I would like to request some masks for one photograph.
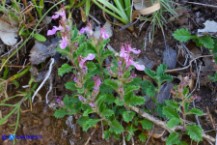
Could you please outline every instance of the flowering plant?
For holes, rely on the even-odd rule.
[[[62,39],[60,45],[57,49],[58,52],[67,58],[69,63],[65,63],[58,69],[58,73],[61,77],[67,74],[71,79],[65,83],[65,88],[72,92],[64,96],[62,101],[64,105],[61,105],[59,109],[56,110],[54,114],[56,118],[61,118],[67,115],[73,115],[77,118],[77,122],[85,132],[91,128],[97,128],[100,122],[103,132],[103,137],[106,139],[113,137],[117,138],[124,136],[129,141],[136,133],[141,141],[145,141],[147,137],[145,131],[152,129],[153,122],[142,117],[139,112],[135,111],[132,107],[139,107],[143,112],[147,109],[146,105],[149,99],[151,99],[156,107],[153,113],[157,114],[159,117],[169,119],[168,128],[166,122],[164,126],[168,131],[171,131],[171,135],[168,137],[167,142],[169,145],[176,138],[180,138],[181,135],[174,132],[173,126],[174,127],[183,123],[182,118],[179,114],[184,114],[183,116],[193,114],[202,115],[201,111],[188,109],[184,112],[180,111],[183,106],[179,105],[176,100],[172,101],[156,102],[160,99],[156,97],[162,92],[166,85],[163,84],[172,81],[172,76],[165,74],[166,69],[166,65],[161,65],[157,68],[156,72],[145,68],[145,66],[137,62],[134,57],[135,56],[140,54],[140,49],[132,48],[130,44],[123,44],[118,54],[106,48],[109,41],[109,35],[104,28],[99,29],[99,32],[94,31],[90,23],[89,25],[78,30],[74,27],[65,27],[65,16],[64,12],[58,12],[52,18],[61,17],[60,26],[56,27],[54,25],[53,29],[48,31],[48,35],[60,31]],[[196,130],[201,134],[201,129],[194,125],[187,125],[187,133],[194,141],[201,141],[201,136],[195,136],[191,130]],[[153,81],[145,80],[136,75],[136,71],[145,72]],[[182,104],[186,104],[189,105],[189,99],[187,103],[185,98],[189,96],[183,93],[184,86],[182,86],[181,98]],[[66,45],[62,45],[64,41],[65,35],[67,40]],[[174,96],[179,93],[177,91]],[[161,120],[160,124],[163,124]],[[173,104],[178,104],[174,106]],[[179,122],[174,122],[174,120]]]

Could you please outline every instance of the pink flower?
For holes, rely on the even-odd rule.
[[[120,55],[119,56],[124,59],[126,66],[127,67],[131,66],[130,65],[134,66],[137,70],[142,71],[146,68],[145,67],[144,65],[141,65],[133,61],[132,57],[130,56],[130,52],[135,53],[133,54],[138,54],[142,51],[138,50],[134,49],[136,48],[131,48],[131,46],[129,45],[125,45],[121,47]]]
[[[62,37],[62,40],[60,40],[60,47],[61,49],[65,49],[67,47],[68,43],[68,38],[66,37]]]
[[[93,108],[94,106],[95,108],[95,104],[91,102],[91,103],[88,104]]]
[[[103,39],[108,39],[109,37],[109,35],[104,28],[101,28],[100,30],[100,34]]]
[[[56,34],[57,31],[62,30],[63,30],[63,27],[62,26],[56,27],[58,26],[52,26],[54,27],[50,30],[48,30],[47,35],[48,36]]]
[[[59,18],[60,17],[64,20],[66,20],[66,14],[64,9],[59,10],[61,11],[55,12],[56,13],[52,16],[52,20],[53,18],[54,20]]]
[[[100,77],[98,76],[97,76],[93,77],[93,79],[95,84],[94,85],[94,90],[97,91],[99,90],[101,83]]]
[[[79,67],[82,69],[86,69],[85,62],[89,60],[93,60],[95,57],[95,55],[90,53],[91,54],[88,54],[85,58],[81,58],[79,62]]]
[[[144,71],[145,67],[146,66],[136,63],[138,62],[132,61],[131,60],[131,65],[133,65],[136,69],[140,71]]]
[[[83,96],[79,95],[78,98],[81,102],[85,102],[86,100]]]
[[[87,27],[82,27],[79,32],[81,34],[88,33],[86,34],[92,35],[93,33],[93,31],[91,27],[89,26],[85,26]]]
[[[140,50],[136,50],[136,49],[131,47],[130,45],[126,45],[126,47],[125,47],[127,51],[131,52],[135,54],[140,54],[141,51]]]

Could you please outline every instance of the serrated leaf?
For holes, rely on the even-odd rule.
[[[124,99],[125,103],[128,103],[126,104],[134,106],[139,105],[144,105],[145,104],[145,100],[144,97],[136,96],[132,93],[128,93],[128,94],[124,96]]]
[[[201,36],[203,37],[199,37],[197,38],[200,44],[204,46],[204,47],[209,49],[214,48],[214,40],[209,36]]]
[[[138,130],[136,129],[132,124],[128,126],[126,130],[127,130],[127,134],[126,139],[127,141],[131,141],[129,140],[134,136],[134,132]]]
[[[85,132],[90,128],[95,126],[100,120],[101,119],[91,119],[88,117],[81,117],[80,119],[79,117],[78,123],[81,127],[82,126],[83,131],[85,131]]]
[[[102,111],[102,115],[106,117],[112,117],[110,116],[114,115],[114,111],[110,109],[105,109]]]
[[[121,134],[124,130],[123,126],[116,120],[113,120],[110,125],[110,131],[114,132],[116,134]]]
[[[164,106],[166,107],[163,107],[163,114],[169,119],[175,118],[179,118],[179,116],[177,110],[173,110],[175,109],[168,106]]]
[[[146,68],[148,69],[145,69],[145,73],[150,77],[154,79],[156,77],[156,73],[150,69]]]
[[[83,116],[86,117],[88,117],[89,114],[93,113],[93,110],[89,107],[83,110],[86,110],[83,112]]]
[[[106,140],[110,138],[111,134],[112,133],[108,130],[105,130],[103,133],[103,139],[107,139]]]
[[[125,111],[124,113],[123,111],[122,117],[123,115],[123,120],[128,123],[128,122],[132,121],[133,117],[134,119],[135,113],[136,112],[129,111]]]
[[[175,110],[177,110],[179,107],[179,105],[176,101],[168,100],[166,101],[164,102],[166,102],[166,106],[167,106],[174,109]]]
[[[115,104],[118,106],[124,106],[124,101],[118,98],[115,99]]]
[[[145,119],[142,120],[138,122],[141,123],[142,127],[144,130],[148,130],[152,129],[153,125],[154,124],[150,121]]]
[[[140,87],[135,85],[128,85],[124,88],[125,90],[124,89],[125,93],[126,94],[127,94],[134,91],[138,90]]]
[[[65,88],[69,90],[74,91],[76,90],[75,82],[68,82],[66,83],[65,84]]]
[[[191,33],[186,29],[184,28],[180,28],[182,29],[178,29],[173,33],[173,37],[177,40],[181,42],[185,42],[189,41],[192,37]]]
[[[68,114],[68,113],[65,109],[61,108],[62,109],[55,110],[54,114],[55,118],[59,118],[57,119],[62,118],[64,117],[64,116]]]
[[[102,55],[102,60],[104,60],[110,56],[114,55],[113,54],[113,52],[109,50],[105,50]]]
[[[58,70],[58,74],[59,76],[63,76],[63,75],[72,71],[72,66],[70,66],[70,65],[66,63],[62,65]]]
[[[172,145],[176,144],[179,145],[180,143],[180,137],[178,133],[174,132],[173,133],[172,132],[166,140],[166,145]]]
[[[170,119],[167,123],[167,126],[170,128],[172,128],[178,125],[179,123],[180,125],[180,119],[174,118]]]
[[[145,142],[147,139],[147,135],[146,134],[142,132],[142,133],[139,134],[139,139],[141,142]]]
[[[107,79],[104,81],[104,85],[105,84],[115,90],[119,89],[118,88],[118,82],[114,80],[110,79]]]
[[[204,114],[202,110],[195,108],[191,109],[187,114],[194,114],[198,116],[202,116]]]
[[[158,76],[159,76],[165,73],[166,69],[167,69],[166,65],[162,64],[160,64],[157,68],[156,72]]]
[[[141,90],[143,94],[149,96],[150,97],[154,97],[156,94],[156,90],[154,85],[149,81],[146,80],[142,82],[141,86]]]
[[[188,125],[186,128],[187,133],[190,137],[191,139],[197,142],[202,141],[202,130],[199,126],[195,125]]]
[[[41,42],[45,42],[46,41],[46,37],[38,33],[36,33],[32,36],[38,41]]]

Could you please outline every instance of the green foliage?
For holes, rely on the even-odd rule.
[[[200,116],[204,115],[203,111],[199,110],[201,109],[194,108],[190,110],[189,113],[189,114],[193,114],[199,116]]]
[[[202,130],[199,126],[195,125],[189,125],[186,127],[187,133],[190,137],[191,139],[197,142],[202,141]]]
[[[161,85],[162,84],[167,81],[170,82],[172,79],[173,78],[169,75],[165,73],[166,69],[167,69],[166,66],[167,65],[162,64],[160,65],[159,65],[155,73],[154,71],[153,71],[149,69],[146,69],[145,72],[146,74],[155,80],[158,85],[159,89]]]
[[[58,70],[58,74],[59,76],[63,76],[63,75],[72,71],[72,66],[70,66],[70,65],[65,63],[65,64],[62,65]]]
[[[63,108],[60,109],[56,110],[55,111],[54,116],[57,118],[62,118],[69,113],[66,112],[68,111]]]
[[[175,118],[179,118],[179,116],[177,110],[174,109],[174,108],[167,106],[166,105],[163,109],[163,113],[166,117],[170,119]]]
[[[43,15],[44,3],[44,0],[40,0],[37,2],[36,0],[32,0],[33,3],[35,7],[39,17],[40,19]]]
[[[157,92],[155,91],[157,91],[154,85],[152,84],[154,83],[149,82],[151,81],[146,80],[142,82],[141,86],[142,90],[141,90],[143,94],[146,94],[147,96],[154,97],[155,96]]]
[[[41,42],[45,42],[46,41],[46,37],[38,33],[36,33],[32,36],[38,41]]]
[[[122,116],[123,114],[123,120],[128,123],[128,122],[132,121],[132,120],[134,117],[135,116],[135,112],[130,111],[127,111],[123,112]]]
[[[181,42],[186,42],[193,38],[191,34],[187,29],[183,28],[182,29],[178,29],[173,33],[173,37],[177,40]]]
[[[90,128],[93,127],[101,120],[97,119],[92,119],[88,117],[81,117],[80,119],[79,117],[78,123],[81,127],[82,125],[83,131],[87,132],[86,131]]]
[[[76,28],[72,28],[71,33],[72,33],[71,44],[72,45],[63,50],[57,49],[71,64],[65,63],[58,70],[58,74],[62,76],[67,73],[74,78],[65,83],[65,88],[72,92],[65,96],[63,100],[64,106],[60,107],[55,113],[54,116],[58,118],[74,114],[78,117],[77,123],[81,126],[84,131],[87,131],[91,128],[95,128],[99,122],[104,126],[103,138],[108,139],[111,137],[118,139],[123,135],[128,142],[138,132],[140,140],[145,141],[148,137],[144,134],[144,130],[151,130],[153,127],[153,123],[147,119],[141,118],[140,114],[133,111],[130,107],[137,107],[142,110],[146,111],[145,105],[146,101],[144,96],[147,96],[153,100],[154,104],[161,112],[152,112],[148,109],[147,112],[153,113],[158,117],[167,120],[167,128],[173,128],[179,125],[185,125],[184,121],[186,116],[195,115],[203,115],[201,110],[194,108],[190,108],[190,102],[189,89],[185,86],[183,88],[174,90],[175,93],[174,98],[176,99],[166,101],[161,104],[158,103],[156,97],[159,93],[162,86],[165,82],[171,82],[173,78],[170,75],[166,74],[166,65],[159,65],[156,70],[147,69],[144,71],[151,80],[144,80],[137,76],[132,77],[133,67],[127,67],[125,60],[121,57],[106,49],[106,44],[110,41],[101,39],[102,38],[96,39],[93,35],[87,36],[80,34],[78,36],[78,31]],[[182,138],[182,133],[171,133],[167,140],[167,144],[185,144],[181,141],[177,141]],[[95,58],[86,58],[91,54]],[[192,136],[192,132],[188,131],[187,134]],[[118,3],[116,0],[115,5],[120,8]],[[110,5],[108,1],[105,4]],[[183,40],[188,41],[185,37]],[[142,131],[138,129],[142,127]]]
[[[110,124],[110,131],[115,133],[116,134],[121,134],[124,130],[123,126],[121,125],[122,124],[117,121],[118,120],[113,120]]]
[[[217,71],[213,76],[209,76],[209,79],[213,82],[217,82]]]
[[[180,145],[180,138],[179,133],[177,133],[173,132],[173,134],[172,132],[166,140],[166,145],[177,145],[175,144]]]
[[[103,0],[93,0],[94,3],[101,9],[105,12],[122,22],[123,24],[127,24],[131,22],[132,20],[132,6],[130,1],[128,0],[114,0],[114,4],[111,3],[111,2]]]
[[[177,118],[175,117],[171,119],[167,122],[167,126],[170,128],[172,128],[180,124],[182,122]]]
[[[140,121],[138,122],[143,126],[141,127],[145,130],[151,130],[153,127],[153,123],[151,121],[144,119],[143,119]]]
[[[201,36],[200,37],[196,35],[192,35],[187,29],[181,28],[182,29],[178,29],[173,33],[173,37],[177,40],[181,42],[188,42],[189,40],[193,40],[196,44],[198,46],[202,46],[209,49],[213,49],[215,44],[213,38],[210,36],[209,35]]]
[[[125,103],[129,105],[135,106],[140,105],[144,105],[145,101],[144,97],[136,96],[132,94],[134,93],[129,93],[125,95],[124,98]]]

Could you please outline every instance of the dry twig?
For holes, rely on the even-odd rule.
[[[182,130],[180,131],[184,130],[184,127],[182,126],[177,126],[173,128],[171,128],[171,129],[167,127],[166,122],[163,121],[147,113],[142,111],[138,108],[133,106],[130,106],[129,108],[137,113],[141,116],[147,119],[157,125],[163,128],[169,132],[174,132],[178,130]],[[213,143],[215,142],[215,138],[212,138],[214,137],[208,135],[203,132],[202,135],[202,137],[208,141],[209,142],[213,142]]]

